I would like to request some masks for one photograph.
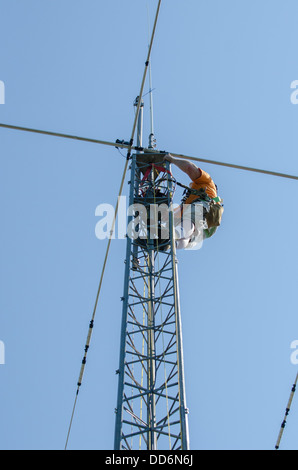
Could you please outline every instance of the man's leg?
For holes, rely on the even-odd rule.
[[[188,244],[193,233],[194,233],[195,227],[191,220],[187,219],[184,218],[182,223],[175,227],[175,232],[176,248],[179,249],[185,249]]]

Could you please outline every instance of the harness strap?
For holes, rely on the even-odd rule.
[[[150,165],[147,169],[142,180],[143,181],[147,180],[152,169],[154,169],[160,172],[165,172],[171,175],[172,177],[172,173],[164,167],[155,165],[154,163],[150,163]]]
[[[183,184],[176,181],[176,184],[181,187],[185,189],[185,193],[188,193],[188,195],[195,195],[199,197],[191,202],[193,203],[199,200],[199,199],[204,200],[209,202],[214,201],[212,202],[221,204],[223,202],[221,198],[217,196],[214,198],[209,197],[204,188],[200,188],[199,190],[194,189],[184,185]]]

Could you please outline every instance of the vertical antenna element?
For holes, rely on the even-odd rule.
[[[150,117],[151,131],[149,137],[149,143],[148,147],[149,149],[153,149],[156,148],[156,140],[154,134],[154,130],[153,111],[153,92],[152,85],[151,66],[151,61],[149,64],[149,84],[150,104]]]
[[[150,58],[149,65],[149,87],[150,107],[150,129],[149,142],[148,149],[152,149],[156,148],[156,140],[154,136],[154,128],[153,107],[153,98],[152,77],[151,60]],[[148,25],[149,41],[150,39],[150,28],[149,9],[147,4],[148,21]],[[149,45],[148,43],[148,47],[149,49]]]

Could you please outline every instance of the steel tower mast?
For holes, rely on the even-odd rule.
[[[116,413],[114,450],[189,450],[188,411],[186,406],[182,336],[176,251],[173,234],[173,213],[169,210],[169,235],[164,239],[161,234],[161,226],[157,223],[158,217],[153,218],[156,227],[152,227],[152,218],[150,207],[156,210],[162,204],[171,207],[175,184],[170,172],[169,163],[163,164],[161,154],[148,155],[139,152],[131,156],[131,168],[129,205],[137,209],[128,216],[128,230],[133,227],[140,234],[137,238],[127,235],[121,334],[119,367],[118,372],[118,393]],[[142,147],[143,117],[143,103],[141,103],[138,119],[138,147]],[[136,210],[139,214],[146,208],[145,216],[136,218]],[[148,236],[149,228],[155,229],[153,236]],[[161,169],[162,164],[166,171],[156,171]],[[144,172],[148,175],[144,181]]]

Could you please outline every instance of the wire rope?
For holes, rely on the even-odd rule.
[[[286,425],[287,418],[289,414],[294,396],[295,393],[298,380],[298,373],[297,373],[295,381],[292,387],[289,399],[287,405],[285,413],[284,418],[281,425],[277,441],[275,447],[276,451],[277,450],[279,449],[281,440],[283,435],[284,429]]]
[[[68,443],[78,397],[79,391],[81,386],[86,364],[87,355],[90,345],[98,303],[106,266],[111,244],[112,236],[114,232],[115,224],[118,212],[119,204],[119,199],[122,193],[133,143],[137,122],[142,100],[142,96],[145,82],[153,44],[161,3],[161,0],[159,0],[158,4],[152,33],[145,65],[137,106],[137,110],[135,114],[130,141],[128,148],[127,157],[122,177],[119,191],[116,206],[109,238],[102,269],[94,307],[91,320],[89,326],[85,348],[85,351],[81,366],[75,399],[67,435],[65,446],[65,450],[67,450]]]
[[[119,199],[122,192],[126,174],[128,164],[128,160],[126,160],[121,182],[114,215],[111,229],[102,269],[98,288],[91,320],[89,326],[85,348],[85,351],[80,371],[79,378],[77,384],[77,389],[73,408],[72,412],[69,426],[65,446],[65,450],[67,450],[68,443],[74,415],[76,407],[79,392],[82,382],[86,364],[88,350],[89,350],[94,324],[98,303],[105,271],[111,244],[112,236],[114,229],[119,206]]]
[[[0,123],[0,127],[3,128],[47,135],[62,138],[92,143],[109,146],[117,148],[128,149],[129,153],[133,150],[141,151],[148,150],[143,147],[134,146],[131,142],[120,141],[112,142],[90,138],[42,130]],[[288,174],[280,172],[246,166],[242,165],[219,161],[217,161],[205,158],[189,156],[172,152],[169,152],[172,156],[187,160],[200,162],[208,164],[226,167],[244,171],[254,172],[279,177],[289,179],[298,180],[298,175]],[[155,153],[154,150],[150,149],[150,153]],[[158,150],[156,153],[160,153]]]
[[[13,125],[2,123],[0,123],[0,127],[12,130],[25,131],[23,132],[35,133],[55,137],[81,141],[86,142],[104,145],[115,147],[124,148],[128,148],[130,144],[115,143],[107,141],[90,138],[86,137],[82,137],[74,135],[49,131],[26,127]]]

